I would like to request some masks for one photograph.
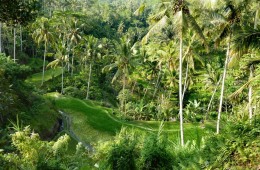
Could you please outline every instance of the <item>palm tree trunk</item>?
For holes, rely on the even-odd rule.
[[[185,77],[185,81],[182,95],[182,101],[183,101],[185,93],[187,89],[187,83],[188,75],[188,71],[189,67],[188,66],[188,61],[187,63]]]
[[[207,110],[205,117],[205,120],[207,120],[209,111],[213,100],[218,87],[221,81],[222,77],[222,75],[219,80],[215,86],[215,88],[211,97],[210,101],[208,105]]]
[[[180,133],[181,141],[181,145],[184,146],[184,139],[183,122],[183,110],[182,93],[182,63],[183,47],[183,40],[181,35],[180,40],[180,48],[179,65],[179,108],[180,124]]]
[[[20,24],[20,45],[21,51],[22,53],[23,45],[22,40],[23,42],[22,35],[22,26]]]
[[[158,86],[161,74],[161,65],[160,68],[157,79],[154,92],[153,94],[153,98],[154,98],[158,89],[159,84]]]
[[[126,80],[125,71],[125,67],[124,69],[123,82],[123,107],[125,117],[126,115],[126,106],[125,93]]]
[[[70,55],[70,45],[69,40],[63,40],[65,41],[63,42],[67,41],[66,42],[68,45],[67,56],[68,54],[68,63],[71,62],[69,61]],[[68,70],[67,70],[69,74],[70,70],[70,65],[68,64],[67,67]],[[65,35],[63,36],[65,37]],[[63,38],[65,39],[67,38]]]
[[[14,28],[14,39],[13,52],[14,62],[16,62],[16,29],[14,26],[13,30]]]
[[[2,53],[2,23],[0,21],[0,53]]]
[[[47,47],[47,43],[45,40],[44,49],[44,59],[43,64],[43,68],[42,72],[43,70],[42,75],[42,80],[41,85],[42,87],[44,80],[45,70],[46,56]]]
[[[256,10],[256,12],[254,20],[254,29],[258,28],[257,27],[258,17],[259,10]],[[258,6],[259,8],[259,5]]]
[[[65,93],[64,92],[64,71],[63,60],[62,63],[62,81],[61,94]]]
[[[92,65],[90,62],[89,71],[88,81],[87,94],[86,99],[90,98],[89,97],[89,93],[90,83],[92,68]]]
[[[253,94],[252,90],[252,86],[250,83],[249,87],[249,91],[248,94],[249,102],[248,106],[249,112],[249,118],[250,122],[251,122],[253,114],[252,103],[252,92]],[[258,15],[259,10],[256,10],[256,12],[254,20],[254,29],[258,28],[257,27]],[[252,77],[253,78],[254,67],[252,64],[250,67],[250,74],[249,81]]]
[[[249,103],[248,102],[249,116],[250,122],[251,122],[253,114],[252,103],[252,85],[250,83],[249,87],[248,98],[249,98],[248,101]],[[251,65],[250,68],[250,73],[249,80],[253,78],[253,65]]]
[[[42,4],[43,2],[43,11],[45,14],[45,8],[46,10],[45,5],[45,0],[43,0]]]
[[[135,80],[133,87],[132,88],[132,92],[131,93],[133,94],[137,83]]]
[[[222,81],[221,91],[220,100],[218,114],[217,122],[217,126],[216,133],[219,134],[220,121],[222,109],[223,100],[224,92],[225,81],[227,69],[229,57],[229,53],[230,47],[231,36],[229,36],[229,38],[227,48],[226,57],[224,69]]]
[[[73,76],[73,72],[74,62],[74,50],[72,48],[72,61],[71,72],[71,76]]]

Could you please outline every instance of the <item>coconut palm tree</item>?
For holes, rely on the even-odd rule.
[[[152,63],[156,63],[156,67],[155,71],[159,70],[158,71],[156,82],[154,83],[155,85],[153,96],[153,98],[155,97],[160,86],[160,80],[164,77],[166,77],[168,87],[172,87],[175,86],[175,77],[172,76],[173,71],[177,70],[177,62],[178,58],[176,55],[176,47],[177,43],[173,41],[168,42],[170,43],[160,43],[162,44],[155,43],[151,43],[147,45],[147,52],[148,56],[146,60]]]
[[[89,97],[89,92],[91,79],[92,69],[93,61],[97,54],[97,50],[96,50],[98,45],[97,42],[98,44],[98,39],[92,36],[87,36],[85,40],[87,44],[86,49],[87,49],[87,53],[86,55],[89,60],[89,70],[88,81],[87,92],[86,99],[90,98]]]
[[[39,44],[41,43],[39,42],[44,42],[44,56],[43,63],[42,76],[42,80],[41,85],[43,85],[44,79],[45,70],[46,60],[46,56],[48,44],[49,43],[52,41],[53,41],[53,34],[52,34],[49,22],[50,20],[48,18],[42,17],[38,19],[37,19],[34,25],[37,29],[34,31],[32,35],[34,40]]]
[[[125,95],[126,82],[128,78],[129,73],[129,69],[133,66],[133,50],[134,46],[131,45],[130,40],[125,37],[122,37],[119,42],[116,43],[116,51],[115,62],[106,66],[102,69],[103,72],[107,71],[111,71],[112,69],[117,68],[117,70],[112,79],[112,83],[120,77],[121,77],[123,82],[122,89],[123,94]],[[124,113],[126,117],[126,102],[124,98],[123,99],[122,104],[122,108],[124,112]]]
[[[55,46],[56,52],[54,58],[55,56],[55,60],[54,60],[47,65],[47,67],[55,68],[59,66],[61,66],[62,70],[62,74],[61,89],[61,94],[65,93],[64,92],[64,72],[66,65],[70,64],[69,61],[68,55],[66,55],[65,44],[63,44],[59,42],[58,42],[53,46]]]
[[[69,42],[69,46],[77,45],[80,42],[81,38],[80,32],[80,28],[77,27],[77,22],[78,22],[74,17],[72,20],[72,24],[71,22],[70,27],[68,35]],[[73,75],[74,59],[74,47],[72,47],[72,56],[71,63],[72,67],[71,71],[71,75]]]
[[[253,81],[251,80],[255,80],[254,75],[254,69],[256,65],[260,63],[259,58],[254,57],[257,51],[260,51],[260,30],[257,26],[256,20],[255,18],[254,27],[255,28],[246,28],[235,36],[234,41],[233,48],[235,49],[236,53],[239,57],[248,54],[252,57],[248,59],[246,67],[250,72],[248,82],[246,83],[229,97],[233,97],[240,93],[245,87],[248,87],[248,107],[249,117],[250,121],[251,121],[253,113],[252,104],[252,99],[253,89],[252,85],[251,85]]]
[[[225,87],[225,81],[227,72],[228,64],[230,63],[231,57],[231,40],[235,30],[240,30],[241,28],[241,21],[250,1],[250,0],[239,1],[233,0],[226,1],[222,0],[219,0],[218,3],[213,4],[213,6],[209,6],[205,11],[206,11],[207,18],[211,19],[210,20],[209,23],[211,23],[212,27],[210,27],[212,34],[218,36],[215,40],[215,44],[218,45],[223,41],[226,45],[226,55],[223,73],[222,77],[221,88],[220,100],[219,104],[216,131],[217,135],[219,133],[220,125],[220,121],[222,109],[223,100]],[[211,0],[207,0],[207,2],[212,2]]]
[[[157,14],[153,15],[150,19],[154,22],[156,23],[150,30],[143,39],[143,42],[147,42],[149,37],[156,32],[157,32],[167,25],[169,22],[173,25],[174,29],[174,30],[178,36],[179,42],[179,109],[180,125],[180,129],[181,145],[184,146],[183,120],[183,108],[182,97],[183,93],[182,88],[182,72],[183,50],[183,40],[185,37],[185,33],[187,32],[188,28],[190,28],[195,31],[204,42],[206,42],[206,41],[201,29],[195,19],[191,14],[188,4],[185,0],[174,0],[170,1],[162,1],[161,3],[160,10]]]

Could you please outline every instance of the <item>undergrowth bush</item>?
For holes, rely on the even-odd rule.
[[[255,169],[259,166],[260,158],[260,117],[258,116],[250,123],[249,121],[231,122],[229,124],[220,135],[214,135],[208,138],[204,148],[201,153],[204,160],[204,164],[208,164],[210,169],[214,169],[218,168],[225,169]]]
[[[99,153],[96,155],[98,160],[102,159],[103,157],[104,161],[105,162],[100,162],[100,166],[102,169],[123,170],[133,170],[137,169],[136,166],[136,159],[138,156],[138,152],[136,148],[137,142],[137,137],[134,132],[129,132],[125,129],[122,129],[120,133],[117,136],[114,142],[112,141],[105,144],[101,144],[103,145],[99,147]]]
[[[171,153],[168,148],[169,148],[169,144],[167,139],[166,136],[159,137],[161,135],[149,134],[144,137],[143,145],[141,151],[141,156],[139,162],[139,168],[143,170],[148,170],[152,169],[157,170],[165,170],[172,169],[173,163],[173,157]]]

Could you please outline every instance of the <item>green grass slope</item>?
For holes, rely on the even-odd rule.
[[[94,102],[76,99],[75,98],[67,97],[62,96],[57,93],[48,94],[48,96],[51,97],[55,104],[58,109],[63,111],[69,115],[72,118],[71,127],[74,132],[81,140],[85,142],[94,144],[99,141],[112,139],[116,134],[116,133],[120,131],[123,126],[148,133],[157,133],[161,122],[155,121],[123,121],[113,116],[111,109],[105,108],[95,104]],[[185,123],[184,128],[185,140],[197,140],[198,136],[200,138],[204,135],[205,131],[213,129],[212,123],[206,123],[204,127],[197,123],[198,124]],[[163,127],[164,133],[168,133],[169,139],[176,143],[179,141],[179,122],[165,122]]]
[[[62,70],[59,66],[58,68],[52,68],[45,71],[44,82],[48,81],[54,77],[56,77],[62,74]],[[32,83],[37,86],[40,86],[41,85],[42,77],[42,72],[34,74],[25,81],[27,82]]]
[[[72,121],[70,126],[75,134],[83,141],[89,143],[94,143],[99,141],[100,140],[109,140],[113,136],[117,133],[116,132],[120,131],[122,124],[110,118],[106,112],[107,111],[100,108],[96,108],[89,105],[78,99],[65,97],[57,97],[59,98],[55,98],[55,106],[70,116]]]

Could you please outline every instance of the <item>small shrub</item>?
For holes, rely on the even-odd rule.
[[[171,154],[167,149],[167,145],[169,146],[165,137],[161,139],[157,136],[154,134],[148,134],[144,139],[144,143],[142,148],[140,162],[139,161],[140,169],[147,170],[153,169],[156,170],[156,169],[161,170],[167,170],[172,169],[173,158]]]
[[[69,86],[69,87],[64,88],[64,93],[65,95],[69,95],[69,96],[83,99],[84,97],[84,96],[80,90],[78,88]]]
[[[98,160],[102,159],[106,162],[99,166],[106,168],[114,170],[133,170],[137,169],[136,166],[136,158],[138,158],[138,153],[136,149],[137,139],[136,135],[132,132],[129,132],[125,130],[127,129],[122,129],[120,133],[117,136],[115,141],[106,144],[99,147],[100,148],[98,155]]]

